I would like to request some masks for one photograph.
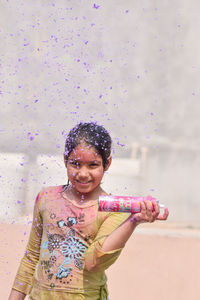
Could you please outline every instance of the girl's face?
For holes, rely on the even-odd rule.
[[[72,185],[75,190],[82,194],[87,194],[95,190],[100,184],[104,174],[104,171],[108,170],[111,162],[111,157],[109,160],[108,164],[104,170],[102,158],[93,147],[83,144],[79,144],[70,154],[66,166],[67,170],[68,178]]]

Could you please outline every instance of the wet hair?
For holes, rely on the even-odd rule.
[[[103,164],[104,169],[105,169],[108,163],[109,156],[110,158],[112,141],[110,135],[106,129],[102,126],[94,122],[84,123],[81,122],[71,129],[66,139],[65,144],[64,160],[67,162],[70,154],[76,147],[82,143],[84,143],[89,146],[93,147],[102,158]]]

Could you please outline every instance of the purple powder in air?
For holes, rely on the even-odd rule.
[[[96,4],[95,5],[94,3],[93,8],[98,9],[100,6]]]

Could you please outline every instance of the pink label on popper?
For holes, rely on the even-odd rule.
[[[156,199],[149,196],[147,197],[142,197],[122,196],[104,195],[100,195],[102,196],[99,196],[98,209],[99,211],[116,212],[118,212],[137,213],[141,211],[141,202],[144,201],[149,201],[152,206],[152,210],[154,209],[153,204],[150,202],[153,201],[159,202]]]

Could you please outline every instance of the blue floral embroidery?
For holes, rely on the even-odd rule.
[[[77,218],[75,217],[68,217],[68,225],[69,227],[74,225],[77,224]]]
[[[83,267],[83,263],[81,259],[85,253],[87,249],[87,247],[80,237],[77,237],[75,229],[71,228],[67,233],[66,238],[59,234],[51,234],[47,232],[48,241],[44,241],[41,246],[42,249],[48,249],[51,254],[50,258],[48,262],[52,265],[57,262],[57,258],[60,254],[60,250],[64,258],[62,263],[59,267],[56,275],[55,275],[57,279],[67,278],[71,273],[73,269],[71,265],[72,260],[75,267],[82,271]],[[50,281],[54,273],[51,273],[51,266],[49,266],[49,271],[47,275]],[[66,226],[62,219],[58,222],[58,227]],[[71,219],[68,221],[72,221]]]
[[[62,228],[64,226],[68,226],[66,225],[64,220],[61,220],[57,222],[59,228]]]
[[[61,247],[62,243],[63,240],[64,242],[64,237],[62,235],[56,234],[49,234],[47,231],[48,243],[48,248],[51,254],[55,249],[59,249]]]
[[[71,259],[69,258],[65,258],[62,264],[62,266],[64,266],[71,263]]]
[[[83,268],[83,262],[81,260],[77,259],[75,259],[74,264],[79,270],[82,270]]]
[[[72,267],[65,268],[61,265],[59,268],[57,275],[56,273],[56,278],[60,278],[59,279],[63,278],[67,278],[70,273],[71,273],[72,269]]]
[[[68,217],[67,220],[67,225],[64,220],[59,220],[57,223],[59,228],[63,228],[61,227],[66,226],[70,227],[76,224],[77,224],[77,218],[75,217]]]
[[[76,234],[74,229],[70,229],[65,240],[63,241],[61,246],[60,248],[64,256],[69,258],[72,260],[79,259],[83,256],[87,249],[87,247],[82,241],[79,237],[76,237]]]
[[[47,249],[48,247],[48,241],[44,241],[41,246],[42,249]]]

